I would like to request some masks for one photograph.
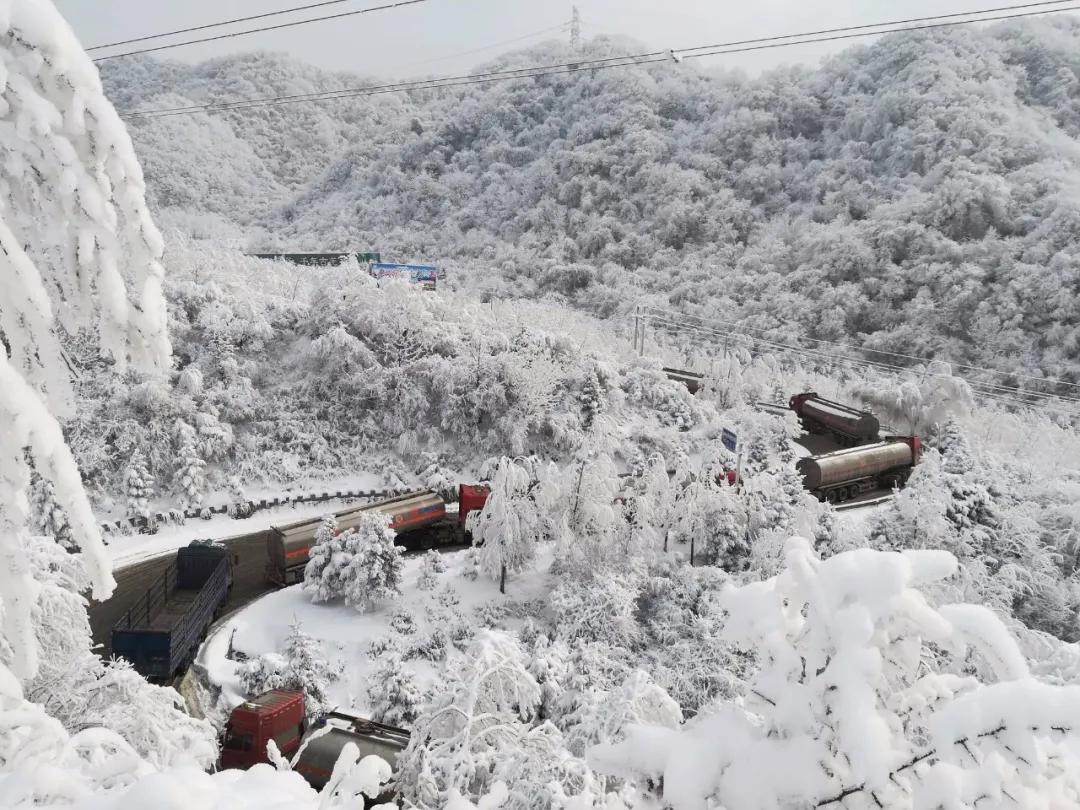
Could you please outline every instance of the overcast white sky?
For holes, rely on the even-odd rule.
[[[553,31],[496,47],[487,47],[569,22],[573,1],[554,0],[428,0],[417,5],[165,51],[159,57],[192,61],[233,52],[259,50],[282,51],[320,67],[389,76],[451,73],[470,68],[501,52],[569,34]],[[683,48],[711,43],[1009,5],[1021,0],[708,0],[577,0],[585,38],[601,33],[627,35],[655,48]],[[306,4],[311,0],[55,0],[85,45],[89,46]],[[750,72],[781,64],[816,62],[823,55],[851,45],[849,41],[710,58],[699,63],[740,67]],[[387,0],[348,0],[324,8],[223,29],[183,35],[179,40],[383,4]],[[161,40],[113,50],[119,51],[174,41]]]

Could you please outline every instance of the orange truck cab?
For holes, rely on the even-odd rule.
[[[225,769],[235,768],[246,769],[255,764],[267,762],[267,744],[272,738],[283,757],[290,758],[297,752],[307,727],[303,691],[276,689],[257,696],[234,708],[226,725],[220,757],[220,768]]]

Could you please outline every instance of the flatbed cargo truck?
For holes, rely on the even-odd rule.
[[[125,658],[146,678],[167,682],[192,662],[210,625],[226,603],[232,583],[232,565],[228,547],[201,541],[197,541],[177,551],[176,559],[142,597],[132,605],[112,630],[112,650],[114,655]]]

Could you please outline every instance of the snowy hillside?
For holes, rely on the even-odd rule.
[[[221,501],[227,487],[292,486],[307,478],[340,479],[358,472],[382,470],[383,486],[443,486],[474,478],[485,459],[502,453],[570,457],[598,412],[616,421],[628,454],[691,452],[692,445],[718,432],[709,407],[663,376],[656,361],[638,359],[612,325],[555,306],[525,302],[482,303],[464,294],[426,294],[397,284],[381,288],[356,267],[318,271],[245,258],[233,251],[177,245],[170,250],[167,292],[175,368],[168,379],[116,372],[94,362],[92,349],[78,344],[71,352],[85,363],[76,415],[67,426],[82,475],[103,508],[122,511],[133,499],[133,478],[149,489],[134,500],[171,506]]]
[[[757,80],[698,74],[677,63],[362,101],[141,121],[127,133],[86,54],[49,0],[9,0],[0,37],[0,758],[0,809],[270,808],[346,810],[391,792],[404,810],[955,810],[1080,808],[1080,437],[1066,399],[1026,409],[938,361],[906,369],[838,363],[835,356],[646,326],[646,344],[628,311],[642,300],[760,327],[776,338],[824,337],[996,366],[1032,385],[1041,373],[1076,378],[1080,104],[1080,23],[1069,19],[888,37],[809,72],[779,72]],[[330,76],[280,58],[254,55],[189,67],[145,60],[103,62],[112,103],[129,108],[351,86],[356,77]],[[463,491],[460,512],[431,492],[312,521],[331,501],[222,516],[105,546],[99,520],[293,490],[322,481]],[[239,246],[366,249],[442,262],[451,275],[436,291],[371,277],[358,265],[307,269],[243,256]],[[369,757],[321,723],[337,707],[406,727],[399,756]],[[282,753],[302,735],[340,746],[309,770]],[[504,66],[568,57],[552,44],[500,59]],[[240,700],[269,723],[222,725]],[[305,724],[297,696],[246,701],[276,687],[304,692]],[[664,364],[698,371],[693,395]],[[346,738],[364,743],[374,726],[355,717]],[[636,47],[598,40],[595,55]],[[93,641],[112,628],[109,660]],[[178,229],[162,239],[151,212]],[[282,532],[267,522],[304,517]]]
[[[648,292],[688,311],[771,328],[773,337],[849,338],[871,347],[1073,379],[1077,369],[1076,252],[1080,111],[1080,22],[1062,17],[1011,25],[894,36],[848,51],[816,71],[784,71],[753,80],[699,73],[689,66],[662,65],[403,95],[134,121],[131,132],[147,170],[150,199],[165,220],[196,234],[221,236],[252,248],[383,250],[384,256],[455,260],[516,297],[555,293],[602,314],[626,307]],[[362,77],[327,75],[278,57],[245,56],[192,67],[143,61],[104,63],[105,84],[120,107],[140,109],[362,85]],[[495,67],[566,61],[562,46],[548,45],[502,58]],[[596,41],[590,55],[640,51],[634,42]]]

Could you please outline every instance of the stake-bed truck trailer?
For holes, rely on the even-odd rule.
[[[206,631],[227,600],[232,583],[232,570],[230,552],[226,546],[197,541],[178,551],[174,562],[112,629],[112,651],[114,655],[127,659],[137,671],[149,678],[168,680],[193,661]]]

